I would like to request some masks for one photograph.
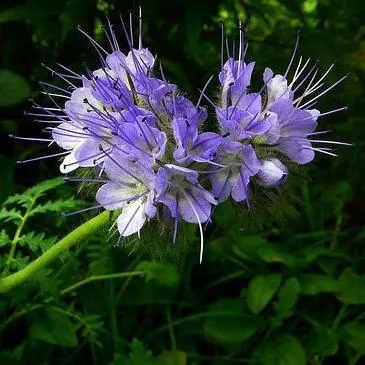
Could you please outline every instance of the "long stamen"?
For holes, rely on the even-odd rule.
[[[340,79],[331,86],[315,97],[301,106],[301,108],[305,108],[308,105],[322,96],[331,90],[348,77],[348,75],[346,75]]]
[[[221,69],[223,69],[224,61],[224,24],[225,23],[221,22]]]
[[[202,262],[204,246],[204,238],[202,225],[199,217],[198,213],[195,208],[186,192],[185,193],[184,189],[180,189],[181,191],[184,195],[191,207],[197,219],[199,227],[200,235],[200,265]]]
[[[144,184],[143,181],[126,169],[108,153],[104,150],[102,146],[100,144],[100,150],[112,161],[123,171],[134,179],[142,184]]]
[[[290,61],[284,74],[285,79],[286,78],[289,72],[291,67],[297,51],[299,43],[300,35],[300,29],[297,33],[296,41],[295,44]]]
[[[140,5],[139,7],[139,38],[138,47],[140,51],[142,48],[142,10]]]
[[[334,157],[338,157],[339,156],[335,154],[327,151],[327,149],[323,148],[317,148],[306,146],[302,146],[303,149],[307,149],[312,150],[314,151],[323,153]]]
[[[31,141],[48,142],[54,142],[54,140],[52,139],[34,138],[28,137],[22,137],[16,136],[12,134],[9,134],[8,136],[13,139],[20,140]]]
[[[197,109],[200,105],[202,98],[203,94],[211,81],[213,79],[214,75],[212,75],[208,80],[204,86],[201,92],[198,100],[196,105]]]
[[[43,156],[38,157],[25,160],[21,160],[15,162],[18,164],[22,164],[25,163],[32,162],[45,159],[61,156],[66,155],[70,153],[70,151],[64,151],[66,152],[62,152],[54,154]]]

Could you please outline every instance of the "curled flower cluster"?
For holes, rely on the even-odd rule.
[[[111,47],[110,53],[85,33],[101,57],[101,68],[81,76],[63,66],[64,73],[52,71],[69,85],[67,89],[44,83],[44,93],[54,102],[54,107],[35,106],[40,112],[29,114],[37,116],[39,122],[49,124],[45,131],[51,136],[43,141],[55,143],[65,151],[44,157],[62,157],[60,171],[66,174],[84,168],[93,171],[92,178],[67,178],[76,181],[89,181],[103,184],[96,193],[97,207],[121,211],[116,223],[121,237],[139,233],[145,222],[154,218],[172,221],[174,228],[173,240],[175,240],[179,220],[199,224],[203,246],[203,232],[202,223],[210,221],[213,207],[231,197],[235,201],[249,203],[249,185],[255,183],[264,188],[272,188],[284,183],[288,175],[290,163],[305,164],[313,160],[316,151],[334,156],[327,147],[314,147],[314,143],[338,143],[315,139],[318,116],[345,109],[341,108],[323,114],[313,108],[318,98],[339,83],[342,79],[323,91],[323,82],[332,66],[318,79],[316,64],[308,70],[309,60],[302,64],[301,57],[290,82],[287,77],[297,51],[297,43],[285,75],[275,74],[269,67],[264,70],[262,89],[251,93],[250,84],[255,62],[246,63],[242,29],[240,35],[238,58],[228,56],[219,73],[220,93],[217,101],[210,100],[205,93],[208,80],[196,105],[180,92],[177,86],[167,81],[161,68],[156,67],[156,59],[147,48],[141,46],[141,22],[139,23],[139,46],[134,48],[132,32],[128,33],[123,23],[130,49],[127,54],[121,52],[111,25],[106,33]],[[199,105],[204,97],[212,105],[219,125],[219,132],[202,132],[202,124],[207,118],[207,109]],[[305,91],[298,96],[298,90]],[[317,90],[322,90],[312,97]]]

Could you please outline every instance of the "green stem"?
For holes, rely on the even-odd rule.
[[[64,295],[86,284],[94,281],[111,279],[127,277],[142,275],[143,275],[143,272],[139,271],[134,271],[136,272],[126,272],[110,274],[101,275],[95,276],[91,276],[83,280],[76,283],[61,291],[61,295]]]
[[[171,310],[170,306],[168,306],[167,311],[167,318],[169,333],[171,343],[171,347],[175,355],[176,355],[177,346],[176,341],[175,335],[174,334],[174,330],[171,318]],[[176,358],[175,360],[177,360]]]
[[[66,251],[80,241],[84,239],[97,230],[109,220],[109,212],[104,210],[104,212],[86,222],[67,235],[39,257],[28,265],[23,269],[0,280],[0,293],[4,293],[22,284],[28,280],[39,270],[43,268],[59,257],[59,255]]]
[[[340,324],[340,323],[344,316],[348,308],[348,306],[347,304],[343,304],[337,314],[331,327],[332,330],[336,330]]]
[[[6,275],[8,272],[12,261],[15,255],[16,248],[19,240],[21,236],[22,231],[26,221],[27,221],[28,217],[35,202],[35,200],[32,200],[26,211],[25,215],[20,217],[21,221],[21,222],[16,231],[14,236],[7,260],[5,265],[5,269],[4,274]]]

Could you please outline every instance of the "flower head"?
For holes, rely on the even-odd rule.
[[[263,188],[276,188],[286,181],[292,164],[306,164],[313,160],[316,152],[333,155],[328,147],[313,147],[317,144],[342,144],[338,142],[316,139],[319,117],[345,109],[339,108],[323,114],[314,107],[318,99],[343,80],[343,78],[325,90],[323,81],[333,66],[318,78],[316,65],[310,68],[308,59],[303,65],[301,56],[291,80],[288,75],[296,55],[298,40],[287,69],[283,75],[266,68],[263,75],[263,86],[257,91],[251,91],[251,78],[256,62],[246,62],[245,58],[247,49],[244,45],[242,29],[240,29],[238,59],[229,55],[225,63],[222,57],[219,75],[220,94],[216,104],[203,93],[211,80],[207,82],[196,105],[180,92],[178,86],[166,80],[161,66],[159,77],[155,72],[156,57],[142,45],[140,16],[138,49],[122,23],[130,48],[124,54],[120,49],[110,22],[107,36],[112,50],[107,51],[88,35],[80,30],[91,42],[101,58],[101,67],[93,71],[86,69],[85,75],[79,75],[63,66],[61,72],[51,70],[67,84],[67,89],[44,83],[44,92],[55,106],[46,108],[35,103],[37,121],[50,124],[45,131],[50,134],[50,139],[33,139],[57,144],[63,151],[59,153],[23,161],[27,162],[50,157],[61,157],[60,170],[65,174],[78,170],[87,172],[92,178],[74,180],[103,183],[96,193],[97,208],[120,211],[116,222],[121,238],[140,232],[145,223],[152,219],[166,219],[174,223],[173,243],[175,241],[179,222],[197,223],[200,231],[201,259],[203,251],[203,223],[211,221],[213,207],[231,197],[235,202],[245,202],[249,207],[250,186],[256,182]],[[203,130],[202,124],[208,119],[208,110],[200,104],[203,95],[212,106],[219,126],[218,130]]]

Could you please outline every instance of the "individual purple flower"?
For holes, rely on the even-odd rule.
[[[193,161],[200,162],[211,162],[215,156],[217,148],[222,138],[222,137],[215,133],[211,132],[207,132],[199,134],[196,124],[184,118],[174,118],[172,121],[172,126],[177,146],[173,154],[176,161],[180,164],[188,164]]]
[[[224,65],[219,75],[219,80],[222,87],[221,95],[221,99],[222,107],[225,108],[230,104],[235,105],[243,95],[245,95],[250,84],[251,77],[255,64],[254,62],[247,64],[241,60],[236,60],[233,58],[229,58]]]
[[[250,145],[242,145],[241,143],[233,141],[227,136],[221,143],[217,151],[217,156],[215,161],[225,167],[218,167],[215,173],[211,175],[212,193],[219,202],[226,200],[230,196],[237,202],[247,200],[248,196],[248,186],[250,181],[250,177],[256,175],[260,169],[261,165],[252,146]]]
[[[317,120],[320,113],[317,109],[305,110],[295,108],[290,100],[286,99],[282,99],[277,101],[271,108],[271,112],[276,114],[278,123],[280,128],[280,138],[274,143],[276,144],[275,148],[281,152],[286,154],[290,159],[299,164],[304,164],[313,160],[315,154],[310,142],[308,141],[307,137],[317,129]]]
[[[232,139],[240,141],[242,140],[251,138],[255,136],[264,134],[270,127],[270,122],[261,117],[261,96],[257,93],[252,93],[246,95],[240,99],[240,102],[235,106],[230,106],[226,108],[216,108],[216,112],[219,123],[223,133],[228,133]]]
[[[96,195],[96,199],[106,210],[123,210],[117,219],[117,224],[118,230],[121,236],[127,236],[139,232],[142,227],[147,220],[155,216],[156,212],[156,208],[154,204],[154,193],[155,175],[151,167],[138,162],[123,162],[123,156],[119,156],[118,152],[109,156],[104,165],[105,174],[110,178],[109,182],[100,187]]]
[[[99,108],[107,108],[111,111],[128,108],[129,106],[133,104],[133,95],[131,91],[128,83],[124,80],[119,79],[117,75],[114,71],[110,69],[104,68],[93,72],[93,76],[90,85],[92,95],[99,101]]]
[[[266,101],[265,110],[269,110],[278,100],[289,100],[293,101],[294,96],[292,91],[288,85],[288,81],[284,76],[280,75],[274,75],[273,71],[269,68],[266,68],[264,72],[263,79],[265,83],[266,87],[267,100]]]
[[[139,77],[146,76],[151,70],[155,62],[155,58],[147,48],[142,48],[142,47],[138,49],[132,48],[126,57],[120,50],[114,50],[111,54],[107,55],[106,62],[110,69],[114,71],[120,80],[129,86],[128,76],[134,81],[134,79]]]
[[[282,162],[276,158],[266,158],[261,161],[261,166],[259,171],[257,175],[260,180],[261,184],[266,187],[275,187],[285,182],[288,174],[288,170],[286,166]]]
[[[157,174],[155,187],[157,195],[156,201],[167,206],[170,211],[173,218],[180,219],[190,223],[205,223],[210,217],[212,204],[216,204],[216,201],[211,193],[206,190],[200,185],[198,180],[199,176],[197,172],[177,165],[166,164],[165,167],[159,169]]]
[[[118,129],[118,135],[127,147],[130,148],[130,152],[142,161],[148,159],[152,165],[152,163],[162,158],[165,152],[167,140],[166,134],[155,127],[155,121],[153,116],[149,115],[147,111],[145,113],[134,115],[128,111],[129,115],[124,117],[124,123],[121,123]],[[137,110],[140,111],[141,107]]]
[[[210,219],[212,205],[218,204],[212,194],[203,188],[199,183],[198,179],[199,177],[198,173],[192,170],[174,165],[166,164],[165,167],[159,169],[156,177],[155,186],[157,196],[156,201],[163,204],[169,209],[171,216],[175,221],[175,225],[174,240],[176,236],[177,223],[180,219],[190,223],[198,223],[200,231],[201,242],[200,259],[200,263],[202,260],[204,239],[203,234],[202,224]]]

